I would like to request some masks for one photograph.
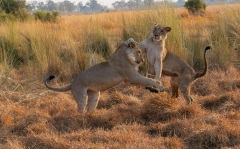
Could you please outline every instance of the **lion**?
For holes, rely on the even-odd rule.
[[[167,50],[165,46],[165,41],[167,37],[167,34],[171,31],[171,27],[166,27],[155,24],[151,35],[150,37],[140,42],[139,44],[140,50],[141,48],[143,52],[146,53],[148,62],[150,65],[150,67],[154,67],[155,73],[156,74],[154,79],[158,81],[160,81],[160,80],[162,73],[163,64],[162,62],[164,59],[167,53]]]
[[[208,46],[207,46],[204,51],[204,59],[205,67],[203,72],[195,72],[195,70],[186,62],[178,56],[173,53],[168,51],[164,60],[163,61],[163,69],[162,74],[171,77],[170,84],[171,84],[172,98],[176,98],[180,95],[178,95],[178,91],[180,88],[180,90],[183,95],[184,99],[185,99],[187,104],[189,104],[193,102],[193,100],[190,95],[190,92],[192,84],[199,78],[204,76],[207,72],[208,66],[206,59],[206,51],[210,49],[212,47]],[[159,92],[155,90],[154,89],[154,88],[148,87],[146,88],[153,92]]]
[[[109,59],[104,62],[97,64],[82,72],[73,80],[71,84],[66,87],[62,88],[55,88],[48,85],[48,82],[55,78],[54,76],[47,77],[44,81],[45,86],[49,89],[55,91],[61,92],[65,92],[70,90],[77,104],[79,113],[83,113],[87,108],[87,112],[92,113],[96,107],[100,96],[100,92],[104,91],[121,83],[121,82],[125,82],[129,84],[139,85],[144,86],[153,86],[159,90],[157,91],[163,92],[164,89],[156,80],[149,78],[143,76],[138,73],[138,67],[144,60],[142,53],[137,44],[131,37],[120,45]]]

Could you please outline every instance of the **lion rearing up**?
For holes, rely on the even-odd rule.
[[[147,58],[150,65],[154,67],[155,73],[155,80],[160,81],[161,75],[162,74],[163,62],[162,62],[165,57],[167,53],[167,51],[165,45],[165,41],[167,37],[168,32],[172,31],[170,27],[166,27],[155,24],[151,35],[150,37],[146,39],[139,43],[139,47],[147,54]]]
[[[141,85],[146,87],[148,86],[152,86],[156,88],[161,91],[164,91],[164,88],[154,80],[143,76],[138,73],[138,66],[144,61],[141,51],[138,47],[136,42],[131,38],[121,44],[110,58],[105,62],[100,63],[93,66],[79,74],[73,81],[70,85],[64,88],[58,88],[50,87],[47,83],[55,77],[53,76],[47,77],[44,81],[45,86],[50,89],[54,91],[63,92],[71,90],[72,94],[74,98],[77,103],[79,112],[83,112],[86,106],[89,113],[93,111],[97,105],[99,99],[100,91],[103,91],[117,85],[122,82],[127,82],[131,84]]]
[[[183,96],[187,103],[188,104],[193,102],[193,100],[190,95],[190,92],[192,84],[199,78],[204,76],[206,74],[208,67],[206,59],[206,51],[210,49],[212,47],[208,46],[207,46],[204,51],[204,56],[205,68],[203,72],[197,72],[186,62],[183,59],[171,52],[167,52],[167,54],[164,60],[163,61],[163,67],[162,74],[171,77],[171,82],[172,96],[173,98],[177,98],[178,96],[178,90],[180,90]],[[148,89],[153,92],[157,92],[152,88],[148,87],[147,89]]]

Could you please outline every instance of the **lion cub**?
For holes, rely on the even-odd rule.
[[[165,41],[167,37],[168,32],[172,31],[170,27],[166,27],[155,24],[151,35],[150,37],[146,39],[139,43],[139,47],[143,50],[142,51],[146,53],[148,62],[149,62],[150,66],[150,68],[153,68],[154,66],[155,76],[155,80],[160,81],[161,75],[162,75],[163,61],[167,53],[167,50],[165,46]]]
[[[138,73],[138,66],[142,63],[144,59],[141,51],[134,40],[130,38],[119,46],[111,57],[107,61],[97,64],[82,72],[76,77],[70,85],[64,88],[55,88],[48,85],[48,82],[54,78],[54,76],[47,77],[44,81],[45,86],[50,89],[54,91],[63,92],[71,90],[72,94],[74,98],[77,103],[79,112],[84,112],[85,107],[87,107],[88,112],[93,112],[93,111],[97,105],[101,91],[104,91],[121,83],[122,82],[126,82],[131,84],[140,85],[147,87],[148,86],[152,86],[156,88],[161,91],[164,91],[164,88],[155,80],[143,76]]]

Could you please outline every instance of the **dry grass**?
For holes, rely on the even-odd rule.
[[[115,12],[103,14],[63,16],[57,24],[47,24],[39,22],[7,22],[0,25],[0,49],[4,51],[1,56],[0,71],[0,148],[50,148],[131,148],[168,149],[197,148],[202,149],[209,148],[240,148],[240,130],[239,126],[240,120],[240,90],[239,65],[234,65],[239,63],[238,55],[234,54],[231,64],[217,63],[224,58],[219,58],[215,55],[222,52],[229,56],[227,50],[234,48],[239,48],[239,25],[238,21],[239,13],[234,7],[239,8],[239,4],[232,6],[220,6],[213,8],[209,7],[205,17],[190,17],[183,9],[176,10],[177,16],[172,9],[164,10],[170,12],[172,18],[165,18],[170,24],[175,17],[180,16],[176,22],[182,24],[175,24],[174,29],[182,28],[184,32],[180,32],[170,35],[169,39],[174,39],[182,35],[184,36],[173,45],[168,48],[185,58],[192,66],[201,67],[194,61],[202,53],[198,51],[193,52],[185,49],[201,49],[206,43],[212,43],[213,51],[208,53],[208,59],[210,63],[210,70],[206,76],[196,81],[192,88],[192,97],[196,100],[192,105],[186,105],[182,96],[176,99],[170,99],[168,93],[154,94],[140,87],[121,84],[102,93],[97,109],[90,115],[83,115],[78,113],[76,104],[70,93],[58,93],[47,90],[41,82],[43,77],[50,73],[57,74],[58,78],[55,84],[62,86],[71,80],[79,72],[94,64],[104,60],[108,55],[90,52],[98,41],[103,38],[100,42],[104,44],[97,48],[108,47],[111,54],[115,45],[122,40],[123,28],[130,29],[137,29],[136,23],[142,22],[135,17],[140,14],[153,14],[152,20],[146,24],[140,24],[141,34],[131,34],[140,39],[146,36],[150,25],[158,14],[162,14],[161,10],[156,11],[124,12]],[[220,41],[229,41],[227,49],[222,49]],[[213,28],[217,28],[219,34],[215,36],[210,35]],[[169,87],[169,78],[163,77],[164,86]],[[131,20],[128,25],[122,22],[123,16],[127,20]],[[225,21],[226,17],[229,18],[228,23],[218,24],[218,21]],[[224,28],[225,24],[232,32],[223,32]],[[93,43],[91,37],[98,36]],[[228,37],[223,40],[219,36]],[[224,15],[218,13],[224,10]],[[173,49],[180,45],[180,49]],[[224,65],[220,71],[220,65]],[[232,12],[230,17],[228,11]],[[17,59],[13,61],[12,56]],[[230,36],[232,40],[227,40]],[[220,51],[216,49],[221,47]]]
[[[234,84],[240,81],[237,77],[239,71],[235,69],[228,74],[218,71],[211,72],[205,77],[200,79],[194,84],[193,95],[195,103],[190,105],[186,105],[181,95],[178,99],[170,99],[166,93],[160,94],[154,94],[142,88],[131,86],[120,85],[103,93],[98,106],[94,113],[90,115],[82,115],[77,112],[77,107],[72,97],[69,93],[58,93],[49,91],[42,85],[38,83],[32,84],[31,89],[28,84],[21,84],[21,87],[14,92],[1,92],[0,101],[1,108],[0,123],[0,143],[3,148],[201,148],[210,148],[233,147],[238,148],[240,144],[240,130],[238,126],[240,119],[239,86]],[[213,76],[220,76],[225,85],[221,85],[219,78]],[[168,82],[169,78],[164,78],[164,82]],[[200,88],[197,84],[201,83]],[[207,93],[203,90],[208,90]]]

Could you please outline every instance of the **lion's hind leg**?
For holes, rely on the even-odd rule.
[[[190,84],[183,84],[185,85],[181,84],[180,85],[180,90],[182,93],[187,103],[187,104],[191,104],[193,101],[193,100],[190,95]]]
[[[83,113],[87,104],[87,97],[88,99],[87,89],[83,88],[78,88],[74,90],[72,90],[72,94],[76,102],[77,102],[78,110],[80,113]]]
[[[178,78],[174,77],[172,77],[170,81],[171,85],[172,92],[171,90],[172,94],[171,96],[173,97],[171,98],[177,98],[179,96],[178,91],[179,87],[178,82]]]
[[[87,109],[89,113],[93,112],[93,111],[96,107],[100,96],[100,92],[90,91],[88,91],[88,99],[87,108],[89,109]]]

